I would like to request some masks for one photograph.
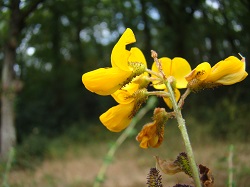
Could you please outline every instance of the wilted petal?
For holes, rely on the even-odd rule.
[[[132,119],[130,116],[134,106],[133,102],[129,104],[120,104],[111,108],[100,116],[100,120],[103,124],[105,126],[111,131],[115,132],[119,132],[126,128],[130,123]]]
[[[109,95],[113,93],[122,87],[124,82],[131,74],[131,72],[125,71],[123,71],[118,68],[99,68],[99,69],[85,73],[82,77],[82,81],[86,88],[90,91],[100,95]]]
[[[164,129],[162,126],[162,124],[157,124],[155,120],[154,122],[144,125],[141,131],[137,136],[136,139],[139,143],[140,141],[140,146],[141,148],[145,148],[154,147],[155,148],[160,146],[163,140],[164,130]]]

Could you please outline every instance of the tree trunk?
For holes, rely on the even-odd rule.
[[[9,25],[9,32],[4,45],[4,57],[2,69],[2,82],[1,105],[1,145],[0,149],[1,151],[1,157],[4,161],[8,158],[8,154],[11,148],[15,145],[16,139],[16,135],[14,123],[14,101],[15,97],[14,76],[13,66],[16,59],[17,37],[20,31],[21,22],[20,15],[20,11],[19,6],[20,0],[13,0],[10,5],[10,12],[11,10]]]
[[[2,73],[1,104],[1,114],[0,137],[0,158],[3,160],[7,160],[10,149],[15,145],[16,141],[16,137],[14,109],[14,104],[16,92],[21,89],[22,85],[20,81],[15,80],[13,66],[16,62],[16,49],[18,45],[18,39],[20,35],[21,31],[24,27],[25,19],[36,9],[38,4],[45,0],[35,0],[31,2],[25,7],[23,8],[23,12],[20,8],[20,0],[11,0],[9,3],[10,18],[9,22],[8,35],[6,38],[4,46],[4,57],[2,69]]]
[[[14,50],[8,47],[5,50],[5,57],[3,62],[2,77],[2,84],[1,105],[1,156],[4,161],[8,158],[8,154],[11,148],[15,145],[16,139],[16,135],[14,123],[14,100],[15,98],[14,87],[12,87],[13,83],[13,63],[15,60],[15,52]]]

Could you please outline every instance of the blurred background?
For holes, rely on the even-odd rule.
[[[133,46],[139,47],[144,52],[149,68],[153,61],[149,54],[151,49],[158,52],[159,57],[165,56],[170,58],[179,57],[185,58],[194,69],[202,61],[207,61],[212,65],[232,55],[239,57],[238,52],[246,57],[246,71],[249,72],[250,68],[248,61],[250,57],[250,2],[246,0],[194,0],[182,1],[156,0],[152,1],[146,0],[90,0],[0,0],[0,46],[1,80],[1,152],[3,160],[0,172],[5,170],[5,162],[9,156],[8,145],[15,145],[15,156],[9,182],[11,186],[91,186],[103,157],[108,148],[108,143],[117,138],[120,134],[108,132],[99,121],[98,117],[109,108],[117,103],[110,97],[99,96],[87,91],[81,81],[82,74],[101,67],[110,67],[110,57],[112,49],[125,29],[129,27],[134,31],[137,41]],[[248,76],[244,81],[237,84],[199,92],[191,94],[185,102],[183,113],[187,121],[189,133],[194,144],[198,146],[197,157],[202,156],[201,161],[209,162],[220,177],[221,187],[227,183],[227,149],[230,144],[235,144],[236,166],[235,183],[239,186],[246,186],[249,182],[250,171],[249,160],[246,155],[250,154],[249,140],[250,128],[249,124],[250,118],[250,81]],[[156,150],[139,150],[138,144],[135,140],[136,133],[122,149],[130,152],[118,153],[119,159],[126,161],[125,157],[136,160],[134,166],[139,163],[139,168],[144,169],[144,173],[136,171],[146,177],[147,171],[144,166],[154,166],[154,161],[151,157]],[[166,157],[166,146],[171,150],[167,153],[173,158],[179,152],[184,150],[176,147],[177,142],[182,146],[179,133],[173,120],[170,124],[168,134],[172,140],[168,140],[159,153]],[[141,179],[134,179],[134,183],[120,183],[122,179],[115,183],[107,183],[106,186],[143,186],[146,182]],[[64,169],[61,164],[71,160],[76,165],[70,169]],[[151,117],[152,111],[137,127],[139,131],[142,125]],[[73,171],[81,171],[76,174],[80,178],[66,177]],[[56,163],[60,165],[50,172],[45,169]],[[81,175],[85,172],[90,173],[94,173],[86,180]],[[158,106],[164,106],[163,102],[159,99]],[[123,170],[118,166],[116,173]],[[112,181],[112,171],[108,180]],[[145,159],[137,161],[141,157]]]

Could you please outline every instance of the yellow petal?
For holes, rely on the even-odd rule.
[[[131,71],[130,67],[128,65],[128,60],[131,53],[130,51],[126,50],[126,45],[133,43],[136,41],[133,31],[129,28],[127,28],[114,47],[111,54],[111,61],[112,67],[117,67],[125,71]]]
[[[159,60],[161,63],[163,71],[166,76],[167,77],[171,75],[170,72],[171,74],[171,59],[166,57],[162,57],[164,58],[160,58]],[[158,84],[158,81],[153,81],[153,85],[155,89],[164,89],[167,87],[163,84]],[[159,72],[155,62],[154,62],[152,66],[152,71]],[[152,77],[155,77],[153,74]]]
[[[164,101],[171,110],[173,106],[172,107],[172,103],[169,97],[164,97],[164,99],[163,97]],[[180,100],[180,95],[181,95],[179,90],[177,89],[175,89],[174,92],[176,101],[178,102],[179,98]],[[169,91],[165,90],[163,90],[167,92]]]
[[[166,77],[173,75],[171,74],[172,66],[172,60],[171,59],[166,57],[163,57],[158,60],[161,62],[161,63],[164,74],[165,72]]]
[[[208,62],[204,62],[200,64],[193,70],[187,75],[185,77],[188,82],[194,79],[198,79],[198,80],[202,81],[207,78],[211,71],[211,67],[209,63]]]
[[[100,116],[100,120],[106,128],[113,132],[119,132],[127,127],[130,123],[132,119],[130,116],[134,106],[134,103],[129,103],[131,104],[120,104],[111,108]]]
[[[118,90],[111,95],[116,101],[117,102],[120,104],[126,104],[130,103],[134,101],[134,99],[130,93],[126,90],[121,89],[119,90]]]
[[[82,77],[82,81],[86,88],[90,91],[100,95],[109,95],[113,93],[122,87],[124,82],[131,74],[131,72],[123,71],[118,68],[99,68],[99,69],[85,73]]]
[[[134,97],[131,96],[138,90],[139,86],[138,84],[134,83],[130,83],[126,85],[112,94],[111,95],[116,101],[117,102],[120,104],[127,104],[133,101],[134,101]]]
[[[245,71],[245,64],[237,58],[233,56],[231,56],[226,59],[222,61],[219,62],[212,67],[210,75],[207,77],[206,82],[214,82],[219,83],[225,85],[230,85],[238,82],[244,79],[247,75],[247,74]]]
[[[187,82],[185,78],[185,74],[186,75],[191,72],[191,68],[189,64],[185,59],[178,57],[177,57],[172,60],[172,64],[171,75],[175,78],[176,82],[176,87],[179,88],[186,88],[187,84]]]
[[[131,56],[130,54],[128,61],[131,62],[136,62],[141,63],[145,65],[146,68],[147,66],[146,60],[142,52],[139,48],[135,47],[132,47],[130,51],[131,52]]]
[[[128,91],[130,94],[131,95],[136,91],[138,90],[139,86],[138,84],[131,82],[133,83],[130,83],[124,86],[122,89]]]

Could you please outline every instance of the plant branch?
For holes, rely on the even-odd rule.
[[[172,103],[174,111],[175,111],[176,117],[178,124],[179,130],[180,128],[181,134],[183,139],[187,154],[189,160],[192,173],[192,176],[196,187],[201,187],[201,183],[200,181],[198,169],[196,164],[192,148],[189,138],[185,123],[185,121],[182,116],[181,110],[179,106],[177,104],[174,93],[172,89],[171,84],[169,81],[165,81],[165,84],[170,94],[170,97],[169,97]]]
[[[172,77],[169,77],[169,79],[166,78],[162,69],[160,61],[159,61],[157,56],[158,56],[156,52],[152,50],[151,52],[151,56],[153,57],[159,71],[162,76],[162,80],[166,87],[170,95],[170,97],[169,97],[172,103],[175,114],[175,116],[177,120],[179,129],[180,129],[181,133],[183,139],[187,154],[190,166],[192,172],[192,176],[196,187],[201,187],[201,183],[197,166],[195,161],[193,152],[191,144],[189,138],[185,123],[185,120],[183,119],[180,106],[182,106],[184,103],[185,98],[187,97],[191,90],[187,89],[180,102],[179,105],[177,104],[173,90],[171,85],[173,82],[174,81]]]
[[[188,87],[185,92],[181,97],[178,103],[178,107],[181,108],[183,107],[184,103],[184,102],[186,98],[191,92],[191,91]]]

